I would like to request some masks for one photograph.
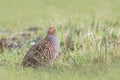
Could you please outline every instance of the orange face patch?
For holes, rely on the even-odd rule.
[[[56,28],[55,27],[51,27],[48,29],[48,33],[51,34],[55,34],[56,32]]]

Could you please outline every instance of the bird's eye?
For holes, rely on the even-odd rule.
[[[49,28],[52,29],[52,27]]]

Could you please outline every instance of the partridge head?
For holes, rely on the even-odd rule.
[[[56,28],[54,27],[50,27],[48,30],[47,34],[55,35],[56,33]]]

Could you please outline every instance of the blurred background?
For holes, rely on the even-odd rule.
[[[84,21],[85,20],[90,20],[94,18],[105,18],[103,17],[112,18],[119,18],[120,14],[119,7],[120,7],[119,5],[120,1],[118,0],[73,0],[75,1],[71,0],[36,0],[32,1],[28,0],[20,0],[22,1],[16,0],[10,0],[12,1],[5,0],[1,0],[0,3],[0,29],[9,29],[13,28],[15,29],[19,29],[31,26],[32,25],[40,26],[44,26],[52,24],[59,24],[70,19],[74,20],[80,23]]]

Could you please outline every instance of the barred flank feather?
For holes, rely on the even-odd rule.
[[[48,29],[48,31],[46,38],[45,38],[40,42],[35,44],[29,49],[27,53],[23,59],[22,64],[24,66],[30,66],[45,65],[52,64],[58,55],[59,53],[59,42],[56,36],[54,36],[56,35],[52,33],[52,35],[49,31]],[[49,28],[49,29],[53,29],[53,30],[54,32],[53,26],[52,28]]]

